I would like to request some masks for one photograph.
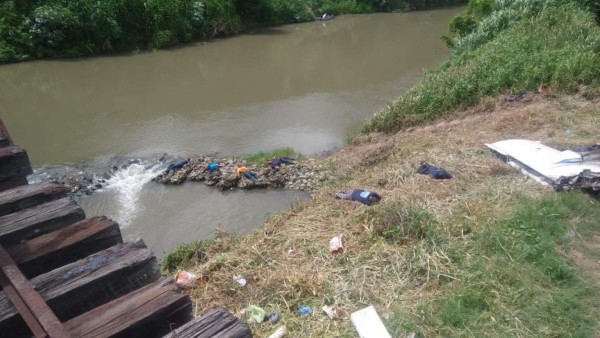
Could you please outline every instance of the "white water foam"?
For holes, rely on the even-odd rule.
[[[143,206],[139,205],[139,199],[144,185],[149,182],[162,171],[162,165],[158,164],[151,167],[142,163],[134,163],[125,168],[120,169],[114,173],[112,177],[107,180],[107,185],[105,190],[115,192],[116,198],[120,206],[118,213],[115,217],[117,221],[121,226],[128,226],[134,218],[144,210]]]

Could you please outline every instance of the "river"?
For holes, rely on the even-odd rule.
[[[179,186],[163,186],[148,181],[165,167],[152,160],[164,154],[176,157],[198,154],[232,156],[288,146],[301,153],[310,155],[342,146],[348,134],[356,130],[366,118],[420,80],[425,69],[437,65],[448,57],[448,50],[439,37],[447,32],[447,24],[462,8],[418,12],[339,16],[330,21],[295,24],[258,30],[230,38],[154,52],[69,60],[47,60],[0,66],[0,113],[14,140],[26,149],[38,173],[48,166],[58,167],[84,164],[96,167],[108,166],[115,158],[141,158],[146,164],[133,164],[120,170],[109,178],[109,186],[96,194],[77,198],[88,216],[104,214],[118,221],[126,238],[141,236],[159,257],[178,243],[210,237],[218,224],[243,235],[263,222],[265,215],[288,207],[307,195],[286,191],[220,192],[201,184],[189,183]]]

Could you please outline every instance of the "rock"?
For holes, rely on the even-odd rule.
[[[180,184],[184,182],[187,178],[188,174],[192,171],[189,167],[182,168],[182,169],[170,172],[167,176],[168,182],[172,184]]]
[[[243,178],[239,180],[237,186],[238,188],[247,189],[254,184],[253,183],[253,182],[246,178]]]
[[[199,168],[195,168],[197,169],[192,170],[187,177],[188,180],[195,181],[203,181],[205,180],[207,175],[205,175],[204,169]]]
[[[236,187],[240,178],[236,176],[224,176],[226,177],[222,177],[220,181],[215,186],[221,190],[225,190]]]
[[[153,180],[166,184],[180,184],[186,180],[195,181],[203,181],[208,186],[215,186],[222,190],[234,188],[250,189],[271,187],[310,191],[317,189],[323,181],[329,178],[328,174],[320,169],[325,167],[314,159],[309,159],[303,163],[298,163],[291,165],[285,165],[279,170],[274,172],[269,168],[263,168],[254,164],[247,166],[260,174],[261,178],[254,182],[245,178],[241,179],[237,176],[236,169],[236,164],[241,162],[233,158],[224,158],[220,159],[212,157],[204,157],[200,156],[191,159],[189,164],[181,169],[165,174],[160,174]],[[220,173],[209,174],[204,171],[208,163],[213,161],[223,163]]]

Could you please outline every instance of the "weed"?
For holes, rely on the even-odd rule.
[[[161,261],[161,268],[164,272],[171,273],[190,265],[195,262],[200,262],[205,261],[207,257],[206,253],[207,241],[198,241],[196,242],[178,244],[176,248],[167,254]]]
[[[216,229],[216,235],[215,239],[202,240],[189,243],[184,243],[178,244],[176,248],[170,252],[162,259],[160,263],[162,271],[167,273],[171,273],[180,269],[191,267],[195,264],[205,263],[209,257],[215,256],[216,253],[225,252],[229,249],[232,241],[237,240],[233,234],[227,233],[221,226]]]
[[[437,223],[434,216],[424,207],[411,204],[407,205],[394,202],[386,202],[372,209],[372,214],[374,226],[378,234],[391,241],[405,244],[416,240],[435,239],[436,233]]]
[[[270,159],[274,157],[288,157],[292,158],[298,156],[292,148],[287,147],[285,148],[281,148],[275,149],[271,151],[263,151],[256,153],[252,154],[248,154],[241,156],[241,158],[251,164],[261,165],[265,164],[266,160]]]

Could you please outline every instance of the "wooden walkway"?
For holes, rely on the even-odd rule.
[[[26,151],[14,143],[0,119],[0,287],[0,337],[146,337],[252,337],[249,327],[224,309],[214,308],[201,317],[192,320],[192,305],[189,297],[175,286],[171,279],[161,280],[158,261],[142,241],[124,243],[117,223],[105,217],[86,218],[84,211],[68,197],[64,186],[54,183],[27,184],[27,176],[33,172]]]

